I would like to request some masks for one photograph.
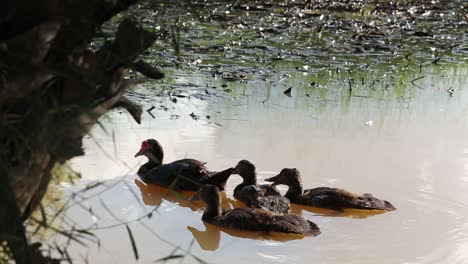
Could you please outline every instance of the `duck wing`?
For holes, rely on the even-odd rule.
[[[268,227],[259,222],[255,215],[256,210],[260,210],[254,208],[246,207],[244,208],[239,208],[223,210],[222,214],[213,218],[207,219],[203,219],[206,221],[213,224],[218,226],[241,230],[258,231],[268,231]]]
[[[264,196],[282,196],[280,192],[276,187],[271,185],[272,184],[263,184],[258,186],[263,190],[264,194]]]
[[[208,173],[208,171],[206,167],[207,162],[202,161],[193,159],[181,159],[168,164],[166,165],[171,165],[181,169],[184,174],[191,174],[196,175],[200,174],[203,175],[207,173]]]
[[[282,215],[261,209],[245,207],[247,208],[237,208],[226,212],[222,215],[213,218],[209,220],[212,224],[220,226],[242,230],[259,231],[268,232],[273,231],[285,233],[293,233],[314,236],[320,234],[320,231],[316,224],[313,223],[296,214],[290,214]]]
[[[306,219],[299,215],[295,214],[286,214],[282,215],[274,215],[271,224],[271,230],[273,231],[287,233],[292,233],[301,234],[307,236],[316,236],[320,234],[320,230],[316,224]]]
[[[312,189],[305,190],[303,194],[297,198],[297,203],[319,207],[340,210],[347,208],[362,209],[371,210],[375,209],[380,210],[395,210],[395,207],[390,203],[374,197],[370,194],[359,195],[343,189],[324,187],[320,187]]]
[[[355,194],[341,189],[336,188],[322,187],[317,187],[319,188],[309,189],[304,191],[302,195],[294,198],[290,197],[291,200],[295,200],[293,202],[301,204],[306,205],[337,210],[341,210],[344,208],[348,208],[352,207],[353,201],[359,196]]]
[[[354,205],[356,206],[354,207],[359,209],[376,210],[381,210],[392,211],[396,210],[396,207],[394,206],[389,202],[385,200],[382,200],[373,196],[371,195],[373,194],[366,193],[356,198]]]
[[[234,193],[235,198],[241,201],[247,205],[251,207],[260,208],[277,213],[288,213],[290,210],[289,201],[290,200],[280,195],[278,196],[267,196],[268,188],[261,188],[265,186],[248,185],[239,189],[237,187]]]
[[[276,213],[285,214],[289,213],[291,209],[290,206],[290,201],[286,197],[280,196],[267,196],[263,197],[259,197],[257,200],[257,208],[260,208],[271,211]]]
[[[208,172],[205,165],[207,163],[192,159],[182,159],[174,162],[162,165],[152,169],[146,173],[139,176],[144,182],[149,183],[157,184],[166,187],[171,187],[175,189],[186,190],[198,190],[200,182],[204,175]]]

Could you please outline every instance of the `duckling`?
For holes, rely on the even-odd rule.
[[[234,169],[234,173],[236,173],[243,178],[243,182],[236,186],[234,190],[234,197],[251,207],[261,208],[267,210],[278,213],[287,213],[290,211],[289,200],[281,195],[281,194],[275,187],[268,185],[257,185],[257,177],[255,165],[247,160],[240,160]]]
[[[341,210],[348,208],[370,210],[381,210],[392,211],[396,209],[390,202],[376,198],[372,194],[366,193],[361,195],[350,192],[346,190],[337,188],[321,187],[305,190],[303,190],[302,179],[299,170],[292,168],[285,168],[277,175],[264,181],[271,182],[273,186],[281,184],[287,185],[289,188],[285,196],[293,203],[337,210]]]
[[[223,191],[227,181],[234,169],[230,168],[219,172],[209,172],[205,165],[207,163],[193,159],[183,159],[172,162],[171,163],[163,164],[164,152],[160,143],[154,139],[149,139],[142,142],[140,150],[135,155],[135,157],[144,155],[148,158],[148,162],[142,165],[139,169],[137,173],[142,181],[146,183],[156,184],[165,187],[170,187],[179,190],[191,190],[196,191],[201,184],[212,184],[217,186]]]
[[[302,216],[295,214],[279,214],[266,210],[250,207],[221,210],[220,203],[221,198],[219,188],[212,185],[203,185],[200,189],[191,199],[191,201],[201,199],[207,206],[202,216],[202,220],[217,226],[241,230],[255,231],[288,233],[301,234],[305,236],[316,236],[320,234],[320,231],[316,224],[303,218]]]

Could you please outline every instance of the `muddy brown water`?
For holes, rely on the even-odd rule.
[[[97,126],[85,141],[86,156],[72,160],[71,164],[83,177],[73,185],[63,183],[59,187],[66,197],[85,186],[98,181],[104,184],[81,194],[88,198],[66,211],[65,221],[73,220],[96,234],[100,240],[100,246],[91,243],[88,248],[73,243],[69,250],[71,256],[78,260],[88,259],[90,263],[133,263],[135,258],[125,225],[111,226],[122,221],[131,221],[152,212],[151,216],[128,224],[134,236],[139,255],[139,263],[150,263],[171,254],[191,254],[209,263],[468,263],[468,112],[468,67],[462,65],[445,69],[443,73],[429,70],[419,84],[422,88],[401,96],[371,97],[354,97],[325,102],[307,97],[302,89],[294,87],[291,97],[284,95],[282,89],[268,85],[253,87],[245,84],[229,84],[233,89],[232,93],[203,100],[196,97],[182,98],[175,104],[167,99],[153,99],[146,101],[145,108],[160,101],[170,109],[154,109],[155,119],[145,113],[142,125],[135,124],[129,115],[115,111],[101,121],[106,131]],[[145,159],[133,157],[142,140],[149,138],[157,138],[164,147],[167,162],[187,157],[208,161],[208,166],[215,170],[233,166],[241,159],[250,159],[257,167],[260,181],[277,173],[284,167],[297,167],[302,173],[305,187],[336,186],[360,193],[368,192],[392,202],[398,209],[387,213],[368,213],[361,211],[338,212],[293,206],[293,210],[318,224],[322,232],[319,237],[306,238],[276,234],[269,235],[216,228],[201,221],[203,204],[187,202],[190,193],[175,194],[163,188],[145,185],[134,173]],[[223,206],[240,205],[233,201],[232,190],[241,180],[236,174],[229,180]],[[195,257],[187,256],[171,262],[198,263]],[[188,76],[175,76],[180,83],[187,82]],[[190,77],[191,82],[203,84],[204,80]],[[151,94],[146,88],[140,88],[136,93]],[[452,97],[447,91],[450,86],[455,91]],[[200,117],[197,121],[190,116],[193,112]]]
[[[142,85],[126,95],[152,111],[144,112],[142,125],[137,125],[128,114],[115,111],[104,117],[85,140],[86,156],[70,161],[71,167],[83,176],[72,184],[62,175],[63,182],[49,188],[49,197],[43,201],[44,209],[67,207],[53,224],[66,230],[85,229],[99,237],[99,243],[88,242],[86,247],[72,242],[67,250],[75,263],[136,263],[126,223],[134,238],[140,263],[150,263],[170,255],[187,257],[170,259],[168,263],[277,263],[468,263],[468,119],[466,20],[466,3],[458,1],[407,2],[412,6],[385,7],[385,2],[353,1],[363,6],[344,12],[326,7],[304,10],[302,1],[283,1],[278,6],[246,1],[224,2],[210,1],[138,6],[131,12],[149,29],[159,33],[171,28],[171,36],[162,37],[143,58],[162,68],[166,75],[165,80]],[[313,238],[276,234],[269,235],[218,228],[200,221],[204,204],[187,202],[192,192],[177,194],[156,186],[147,186],[134,174],[145,159],[133,157],[143,139],[157,138],[164,146],[166,162],[187,157],[208,161],[209,168],[216,170],[234,166],[240,159],[248,159],[256,164],[260,181],[276,174],[284,167],[297,167],[302,173],[305,187],[333,186],[360,193],[368,192],[392,202],[398,209],[390,213],[355,211],[339,212],[296,206],[291,209],[319,225],[323,234]],[[69,240],[42,229],[36,239],[51,245],[65,245]],[[242,206],[232,198],[232,190],[241,180],[234,174],[223,197],[223,207]],[[107,31],[111,35],[120,17],[112,20]],[[181,52],[175,52],[173,36],[179,43]],[[288,97],[283,92],[290,88],[291,92]]]

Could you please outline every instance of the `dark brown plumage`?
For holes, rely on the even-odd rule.
[[[269,232],[277,232],[301,234],[307,236],[316,236],[321,233],[316,224],[303,218],[302,216],[295,214],[279,214],[269,211],[261,209],[249,207],[224,210],[222,211],[220,207],[220,193],[218,187],[211,185],[203,185],[198,192],[192,199],[202,199],[208,206],[203,214],[202,220],[218,226],[242,230]]]
[[[367,193],[362,195],[356,194],[343,189],[336,188],[322,187],[315,188],[313,189],[303,190],[301,175],[297,169],[293,168],[285,168],[277,176],[264,180],[273,183],[272,185],[276,185],[283,184],[288,186],[289,188],[285,196],[293,203],[337,210],[341,210],[348,208],[370,210],[381,210],[392,211],[396,209],[390,202],[373,197],[372,194]]]
[[[234,188],[234,197],[249,206],[263,209],[278,213],[287,213],[290,211],[289,200],[281,195],[281,194],[276,188],[269,185],[257,185],[257,176],[254,164],[246,160],[239,161],[234,170],[239,175],[243,178],[243,182]]]
[[[140,150],[135,155],[135,157],[142,155],[146,156],[148,158],[148,162],[142,165],[139,169],[137,173],[142,181],[149,183],[180,190],[198,190],[201,184],[212,184],[223,190],[228,179],[234,170],[232,167],[220,172],[209,172],[205,165],[207,163],[193,159],[182,159],[167,164],[163,164],[164,153],[162,147],[158,141],[154,139],[149,139],[142,142]]]

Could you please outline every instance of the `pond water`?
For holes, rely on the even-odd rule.
[[[150,263],[168,256],[168,262],[197,263],[404,263],[468,263],[468,89],[468,76],[465,9],[460,8],[462,1],[448,1],[448,9],[413,6],[407,13],[403,6],[389,16],[387,6],[373,13],[366,6],[357,8],[355,13],[320,10],[305,11],[296,1],[287,1],[277,7],[256,5],[202,3],[206,16],[194,18],[194,10],[169,12],[165,16],[145,7],[137,15],[150,28],[156,31],[174,24],[181,51],[178,55],[172,41],[161,40],[146,55],[146,60],[153,61],[165,70],[165,80],[141,85],[126,95],[145,108],[141,125],[136,124],[128,114],[117,110],[105,116],[84,141],[86,155],[72,160],[69,164],[82,178],[64,181],[48,190],[59,200],[47,199],[44,207],[66,207],[58,225],[87,230],[99,237],[99,242],[82,245],[72,242],[67,251],[74,262],[107,263],[135,263],[135,254],[129,234],[133,236],[139,263]],[[143,140],[154,137],[163,145],[166,162],[188,157],[206,161],[210,169],[219,170],[234,166],[240,159],[248,159],[256,165],[260,181],[277,173],[284,167],[296,167],[301,171],[305,189],[320,186],[340,187],[358,193],[371,193],[394,204],[398,209],[393,212],[333,211],[293,206],[293,211],[318,224],[322,232],[319,237],[306,238],[276,234],[270,235],[221,229],[200,221],[204,204],[187,202],[192,193],[175,193],[156,186],[149,186],[139,181],[136,172],[145,159],[133,157]],[[232,199],[232,190],[242,180],[234,174],[229,180],[223,202],[223,207],[242,206]],[[39,239],[59,244],[69,241],[58,235],[46,234]],[[445,6],[447,1],[432,1],[434,5]]]
[[[72,257],[87,259],[93,263],[129,263],[135,260],[130,240],[125,225],[111,226],[120,222],[142,219],[128,224],[136,243],[140,263],[148,263],[169,255],[192,254],[185,257],[182,263],[198,263],[197,257],[209,263],[268,263],[277,262],[302,263],[466,263],[468,259],[468,91],[463,88],[467,85],[468,68],[463,65],[448,68],[429,67],[417,85],[423,87],[403,96],[359,97],[324,102],[304,95],[307,88],[300,87],[299,80],[291,78],[286,86],[294,86],[291,97],[285,95],[282,88],[260,83],[248,84],[228,83],[233,92],[220,96],[180,98],[176,104],[168,98],[146,98],[146,109],[153,104],[167,105],[167,109],[156,109],[151,112],[156,119],[145,113],[142,125],[135,124],[129,115],[115,111],[101,121],[102,127],[96,126],[85,142],[86,156],[72,160],[71,166],[83,176],[75,185],[61,184],[65,196],[97,181],[104,183],[81,194],[82,202],[68,209],[64,221],[72,219],[96,234],[100,240],[100,247],[92,243],[89,248],[76,245],[68,249]],[[293,210],[318,224],[323,234],[317,237],[307,238],[220,230],[201,221],[203,204],[191,204],[186,199],[191,193],[174,194],[163,188],[143,184],[134,173],[145,160],[133,158],[142,140],[156,137],[164,147],[167,162],[186,157],[208,161],[208,167],[216,170],[234,166],[240,159],[250,159],[257,167],[260,180],[270,177],[285,167],[297,167],[302,173],[305,187],[336,186],[360,193],[368,192],[392,202],[398,209],[393,212],[374,214],[358,211],[335,212],[294,206]],[[229,206],[233,188],[241,181],[235,174],[228,183],[224,206]],[[192,75],[189,81],[200,85],[207,81],[201,76]],[[141,86],[132,96],[150,94],[150,90]],[[176,82],[187,82],[188,76],[174,74]],[[452,97],[447,91],[450,86],[455,90]],[[192,112],[199,116],[198,121],[189,116]],[[195,95],[200,91],[190,91]]]

